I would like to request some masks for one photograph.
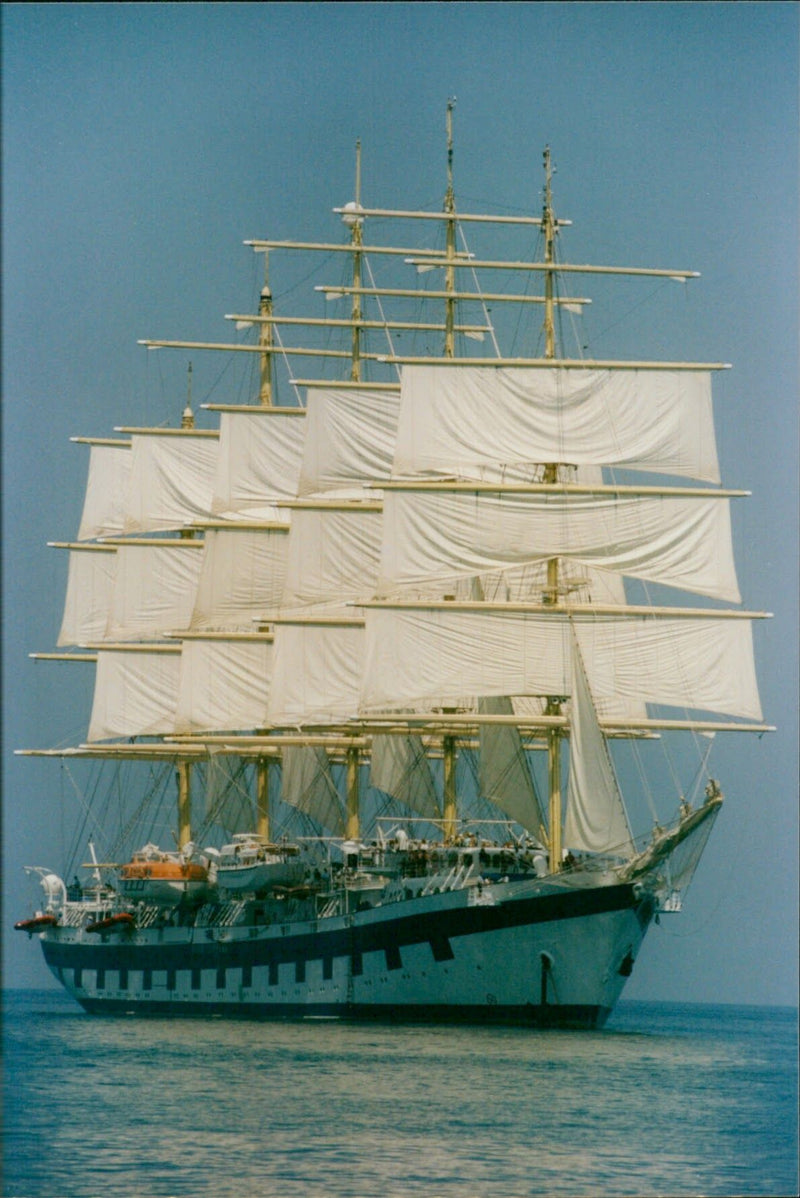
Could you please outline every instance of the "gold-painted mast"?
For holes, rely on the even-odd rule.
[[[355,200],[348,206],[342,220],[350,226],[353,269],[351,303],[351,362],[350,381],[358,384],[361,380],[361,341],[363,334],[362,292],[363,222],[361,203],[361,142],[358,138],[356,147]],[[352,744],[346,750],[346,795],[345,836],[347,840],[357,842],[360,838],[360,759],[359,746]]]
[[[181,421],[181,429],[188,431],[194,430],[195,426],[195,422],[192,404],[192,364],[189,360],[187,375],[187,397],[186,404],[183,411]],[[180,540],[193,540],[195,536],[194,530],[190,529],[181,529],[179,533]]]
[[[555,224],[552,207],[550,149],[547,145],[544,152],[545,190],[542,224],[545,252],[545,265],[550,268],[545,270],[545,315],[544,320],[545,342],[545,358],[555,359],[554,294]]]
[[[185,406],[182,413],[181,424],[181,428],[190,430],[194,428],[195,424],[192,405],[192,364],[189,360],[187,372],[187,398]]]
[[[356,841],[360,840],[359,795],[359,769],[360,759],[358,746],[352,745],[346,749],[346,777],[347,783],[345,835],[347,840]]]
[[[451,734],[445,734],[442,739],[443,755],[443,836],[445,843],[452,843],[456,836],[457,820],[456,771],[456,737]]]
[[[544,317],[545,357],[549,360],[555,360],[556,349],[554,311],[555,237],[556,226],[553,213],[551,184],[552,180],[550,149],[546,145],[544,152],[545,189],[542,222],[545,256],[545,309]],[[560,871],[562,854],[561,843],[562,803],[561,772],[561,729],[554,727],[547,730],[549,795],[549,857],[550,871],[554,873]],[[544,598],[545,603],[557,605],[559,593],[559,559],[555,557],[547,561],[547,586]],[[557,482],[557,463],[547,463],[544,470],[544,483],[552,485]],[[551,696],[547,698],[546,715],[561,715],[561,703],[559,697]]]
[[[456,256],[456,225],[453,177],[453,140],[452,115],[455,99],[448,99],[446,114],[447,154],[447,185],[443,207],[447,218],[446,222],[445,313],[445,327],[444,358],[453,358],[455,354],[455,323],[456,289],[454,263]],[[443,761],[443,838],[446,843],[452,843],[455,838],[457,825],[457,802],[456,779],[457,747],[456,737],[451,734],[445,734],[442,739]]]
[[[178,848],[182,849],[192,840],[191,825],[191,762],[187,760],[180,760],[177,765],[178,807]]]
[[[182,759],[177,762],[176,772],[177,790],[178,848],[182,849],[192,840],[191,821],[191,761]],[[192,430],[195,426],[192,404],[192,365],[191,360],[188,364],[187,379],[187,398],[181,421],[181,429]],[[182,529],[179,534],[181,540],[194,540],[195,532],[191,529]]]
[[[256,775],[257,831],[258,835],[268,839],[270,834],[269,787],[269,774],[270,762],[268,758],[259,758],[256,763]]]

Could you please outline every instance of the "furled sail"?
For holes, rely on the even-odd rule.
[[[309,815],[333,834],[339,836],[344,834],[345,826],[342,802],[332,777],[328,758],[324,749],[318,746],[286,746],[282,755],[282,781],[281,796],[284,801]]]
[[[632,856],[634,851],[630,826],[605,739],[599,725],[577,639],[573,637],[571,707],[570,761],[567,808],[563,834],[564,847],[583,851]]]
[[[281,519],[273,506],[278,499],[288,499],[296,496],[305,428],[305,410],[301,408],[250,407],[221,412],[219,451],[211,504],[214,515],[265,520]]]
[[[352,718],[357,713],[364,642],[364,620],[342,618],[334,621],[310,617],[305,621],[276,623],[272,686],[269,705],[269,722],[278,725],[298,726],[309,723],[331,723]]]
[[[441,812],[426,750],[418,734],[402,735],[377,735],[373,737],[370,767],[370,784],[399,800],[416,813],[432,819],[440,818]]]
[[[169,542],[140,540],[118,545],[115,575],[105,640],[155,639],[170,631],[187,628],[191,614],[203,557],[203,542],[198,540],[178,539]]]
[[[300,497],[360,485],[366,482],[379,483],[389,478],[392,468],[400,398],[399,391],[370,389],[366,386],[349,389],[309,388],[307,402],[306,437],[297,490]]]
[[[218,434],[197,430],[164,430],[135,433],[132,438],[132,461],[125,501],[124,532],[129,533],[176,529],[196,521],[210,518],[212,490],[217,460]]]
[[[124,502],[132,463],[131,442],[121,442],[113,444],[91,444],[86,493],[78,535],[80,541],[121,534],[124,526]]]
[[[708,371],[569,368],[471,367],[461,365],[408,366],[403,370],[400,411],[393,472],[397,477],[430,472],[460,473],[472,478],[479,467],[528,462],[565,462],[622,466],[720,482]]]
[[[88,735],[89,742],[138,736],[163,735],[173,733],[181,664],[180,646],[127,646],[98,649],[94,696]]]
[[[71,545],[70,549],[65,607],[57,644],[61,646],[68,645],[82,645],[103,640],[106,634],[115,570],[115,551],[112,547]]]
[[[728,499],[714,497],[644,496],[640,497],[524,494],[411,489],[407,491],[388,490],[384,497],[384,538],[377,594],[385,597],[433,579],[448,580],[558,556],[574,559],[592,566],[734,602],[741,601],[734,568]]]
[[[362,709],[383,710],[424,703],[457,703],[466,695],[566,695],[570,689],[570,624],[574,620],[589,679],[597,698],[624,697],[683,708],[707,710],[759,720],[761,711],[754,669],[751,618],[725,618],[720,614],[673,617],[631,614],[597,615],[576,605],[570,612],[523,611],[494,605],[418,605],[367,608]]]
[[[206,528],[204,539],[205,547],[194,605],[188,625],[194,631],[253,631],[254,623],[264,619],[279,606],[284,588],[289,526],[285,524],[265,524]]]
[[[175,732],[182,733],[246,730],[266,727],[272,669],[272,636],[265,634],[223,636],[210,634],[187,637],[182,643],[180,676],[175,719]]]
[[[513,725],[480,724],[479,736],[478,780],[481,796],[490,800],[519,824],[536,836],[541,836],[546,825],[542,810],[522,744],[519,730]],[[489,714],[512,714],[514,709],[509,697],[480,698],[478,711]]]

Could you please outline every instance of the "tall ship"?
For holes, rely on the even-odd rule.
[[[608,275],[690,283],[691,270],[572,264],[561,259],[560,238],[571,222],[555,217],[549,148],[545,152],[540,215],[465,213],[455,204],[451,104],[447,109],[446,192],[441,210],[380,209],[362,205],[358,146],[355,199],[335,210],[342,236],[325,241],[247,241],[270,264],[256,311],[229,315],[240,336],[230,342],[145,341],[146,348],[226,354],[253,367],[251,402],[192,404],[191,375],[173,427],[117,427],[115,436],[74,438],[89,447],[88,484],[76,541],[57,546],[69,555],[66,603],[56,651],[34,655],[92,667],[96,679],[85,744],[22,752],[101,764],[114,780],[83,795],[72,863],[26,867],[39,898],[16,928],[39,940],[49,970],[88,1013],[512,1022],[542,1026],[601,1027],[621,994],[651,922],[677,914],[724,798],[707,765],[714,734],[764,731],[753,656],[753,622],[767,613],[743,610],[733,560],[730,502],[747,493],[721,488],[710,381],[725,363],[597,359],[564,348],[589,299],[577,288]],[[315,316],[281,314],[273,300],[271,276],[293,260],[321,262],[337,277],[311,291]],[[669,770],[650,770],[653,752],[666,753]]]

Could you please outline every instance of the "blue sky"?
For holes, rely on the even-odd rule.
[[[86,460],[70,435],[111,435],[115,424],[176,423],[186,393],[183,355],[150,355],[135,343],[141,336],[229,340],[223,312],[249,309],[260,279],[243,239],[264,236],[329,239],[341,236],[330,209],[353,196],[353,143],[363,140],[363,189],[366,204],[439,207],[444,189],[444,106],[455,94],[456,194],[461,208],[539,212],[542,148],[553,147],[557,212],[575,222],[562,239],[562,256],[573,261],[699,269],[703,277],[687,288],[624,284],[618,299],[598,285],[587,322],[593,345],[610,355],[722,360],[735,368],[716,382],[718,438],[724,483],[754,491],[733,513],[744,605],[776,613],[755,633],[765,717],[780,727],[768,738],[719,738],[711,761],[728,797],[681,918],[652,931],[626,993],[627,997],[789,1003],[797,1000],[797,7],[790,4],[6,4],[3,8],[3,652],[4,886],[5,984],[47,984],[35,947],[5,934],[29,897],[20,866],[34,862],[58,865],[72,786],[55,764],[37,764],[12,757],[14,747],[76,742],[84,738],[90,691],[78,667],[32,665],[27,654],[53,648],[59,622],[66,563],[46,540],[69,539],[77,532]],[[195,356],[195,397],[235,401],[220,361]]]

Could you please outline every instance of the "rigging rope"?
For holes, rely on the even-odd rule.
[[[481,307],[485,321],[489,329],[490,334],[495,353],[498,358],[502,356],[488,308],[482,296],[477,274],[474,267],[471,267],[471,272],[476,293],[481,296]],[[459,224],[458,229],[462,244],[466,253],[471,256],[463,226]]]
[[[389,329],[380,296],[376,295],[374,298],[380,314],[381,321],[384,322],[384,328],[389,348],[390,356],[395,357],[395,351],[390,329]],[[362,259],[368,273],[371,285],[374,290],[377,290],[376,285],[368,255],[364,254]],[[400,379],[401,375],[399,364],[395,362],[394,367],[398,380]]]

